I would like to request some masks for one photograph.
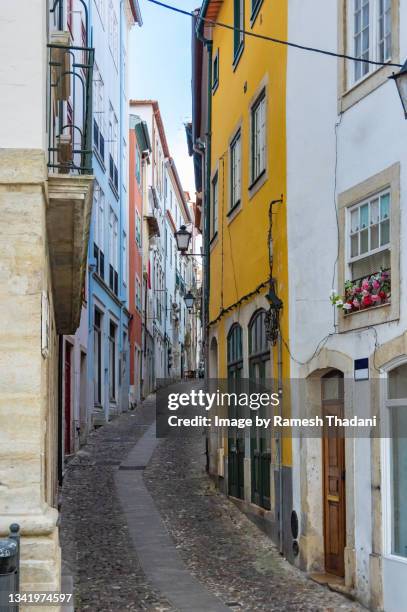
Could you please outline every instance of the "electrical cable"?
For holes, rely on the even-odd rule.
[[[386,62],[381,62],[359,58],[346,54],[342,54],[331,51],[299,44],[284,40],[275,38],[248,30],[202,17],[199,19],[210,26],[216,26],[238,32],[251,37],[302,50],[348,60],[379,66],[387,66],[399,68],[403,68],[401,64]],[[191,17],[195,17],[195,13],[184,10],[157,0],[147,0],[156,5],[171,11]]]

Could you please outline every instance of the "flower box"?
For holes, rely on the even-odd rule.
[[[363,278],[345,282],[344,292],[343,296],[338,295],[335,290],[331,292],[331,301],[333,305],[343,310],[345,315],[347,315],[390,303],[391,299],[391,274],[389,269],[387,269]]]

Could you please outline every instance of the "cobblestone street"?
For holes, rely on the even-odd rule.
[[[170,545],[184,567],[184,572],[195,577],[200,584],[199,588],[220,604],[209,608],[191,605],[188,609],[209,612],[216,609],[232,609],[250,612],[271,611],[363,610],[357,604],[316,584],[281,558],[271,541],[229,500],[217,492],[205,472],[204,437],[199,435],[186,439],[168,439],[159,442],[144,473],[144,482],[171,538]],[[151,397],[141,408],[122,416],[94,432],[86,445],[69,465],[63,487],[61,534],[65,572],[73,575],[75,592],[76,610],[107,611],[136,610],[166,611],[180,609],[171,604],[167,593],[160,592],[153,580],[146,578],[143,569],[147,553],[145,547],[135,550],[127,522],[132,520],[139,510],[133,503],[127,517],[122,508],[115,485],[115,474],[127,474],[126,478],[136,478],[137,471],[119,472],[119,468],[154,420],[154,402]],[[157,540],[152,537],[150,555],[160,556]]]

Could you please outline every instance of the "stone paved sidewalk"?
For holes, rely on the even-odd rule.
[[[158,446],[148,467],[144,473],[145,482],[183,560],[190,571],[231,609],[244,612],[301,611],[365,610],[366,609],[340,595],[316,584],[282,558],[269,538],[260,531],[232,502],[215,490],[204,469],[205,461],[205,445],[203,436],[166,439]]]
[[[63,482],[62,501],[61,541],[65,571],[74,577],[75,611],[106,612],[139,611],[172,612],[176,609],[164,598],[152,588],[146,580],[130,540],[126,520],[116,494],[114,483],[114,475],[120,464],[155,419],[155,403],[151,400],[145,402],[142,408],[126,414],[93,432],[89,437],[87,444],[70,463]]]
[[[168,439],[160,442],[144,475],[144,481],[185,566],[207,591],[232,610],[242,610],[246,612],[271,611],[363,610],[362,608],[312,582],[281,558],[269,539],[260,531],[226,498],[215,491],[204,470],[204,439],[199,435],[191,439]],[[153,421],[155,415],[154,402],[151,397],[140,409],[126,414],[92,433],[87,444],[69,464],[64,480],[62,504],[61,541],[66,572],[73,574],[75,594],[75,610],[97,612],[146,611],[157,612],[176,612],[176,607],[146,579],[137,555],[114,483],[119,467],[124,462]],[[214,612],[206,608],[203,612]]]

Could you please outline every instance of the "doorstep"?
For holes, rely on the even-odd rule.
[[[315,582],[321,585],[326,586],[332,591],[337,592],[347,597],[352,600],[355,600],[354,590],[346,586],[345,583],[344,578],[333,574],[323,572],[321,573],[314,573],[308,574],[308,577]]]

